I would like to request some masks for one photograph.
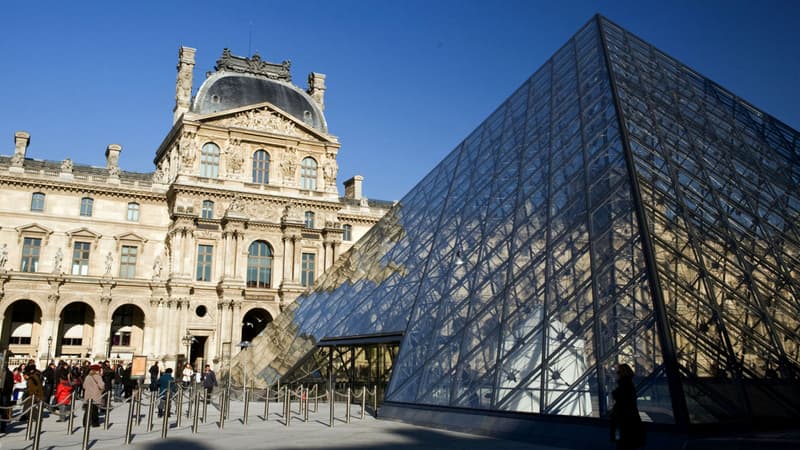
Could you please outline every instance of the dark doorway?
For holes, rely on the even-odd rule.
[[[189,360],[191,365],[194,369],[196,371],[202,370],[203,366],[205,363],[204,354],[205,356],[205,345],[207,341],[208,336],[193,336],[192,343],[190,349],[190,353]]]
[[[271,316],[265,309],[259,308],[255,308],[246,313],[242,320],[242,341],[251,341],[263,331],[272,320]]]

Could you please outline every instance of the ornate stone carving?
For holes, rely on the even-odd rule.
[[[230,138],[226,143],[224,151],[227,157],[226,164],[228,174],[233,178],[237,178],[241,173],[244,161],[242,154],[241,144],[241,140],[237,138]]]
[[[109,251],[106,256],[105,261],[105,273],[104,271],[105,276],[110,276],[114,258],[113,259],[113,255],[111,251]]]
[[[60,170],[63,173],[72,173],[73,171],[73,161],[69,158],[67,158],[62,161],[61,165]]]
[[[239,194],[236,194],[228,206],[226,210],[225,215],[241,215],[245,213],[245,209],[246,205],[245,202]]]
[[[110,166],[108,169],[109,176],[112,177],[119,177],[120,172],[120,168],[117,166]]]
[[[162,263],[161,260],[162,256],[160,254],[159,256],[155,258],[152,270],[152,281],[156,281],[157,282],[161,280]]]
[[[179,144],[182,165],[189,168],[192,168],[196,155],[196,143],[195,141],[196,133],[189,131],[184,131]]]
[[[279,134],[302,138],[308,140],[316,139],[310,134],[297,127],[295,123],[270,110],[268,107],[239,112],[231,117],[216,121],[215,124],[230,127],[237,127],[272,132]]]
[[[22,167],[23,165],[24,158],[24,154],[20,153],[16,153],[12,156],[11,161],[11,166],[18,167]]]
[[[232,55],[229,49],[225,48],[220,59],[216,63],[215,70],[220,71],[230,71],[242,73],[247,73],[264,76],[271,79],[286,81],[291,83],[291,77],[290,70],[291,62],[286,60],[279,64],[263,61],[258,53],[249,58]]]
[[[164,169],[165,164],[168,168],[168,163],[164,164],[161,164],[156,170],[153,175],[153,183],[167,184],[169,180],[168,179],[168,171]]]
[[[298,165],[296,154],[298,150],[294,147],[289,146],[286,150],[285,157],[280,163],[280,169],[283,176],[284,185],[291,186],[295,184],[296,172]]]
[[[2,247],[2,249],[0,249],[0,271],[5,270],[5,266],[8,260],[8,248],[6,243],[4,243]]]
[[[63,253],[61,248],[60,247],[54,257],[54,260],[52,273],[56,274],[60,274],[62,273],[62,269]]]
[[[336,180],[338,169],[338,167],[335,161],[330,159],[325,162],[323,169],[323,173],[325,181],[326,186],[336,185]]]

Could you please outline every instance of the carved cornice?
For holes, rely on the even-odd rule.
[[[258,52],[250,58],[232,55],[229,49],[225,48],[215,66],[215,71],[227,71],[264,76],[271,79],[291,82],[291,74],[290,72],[291,62],[286,60],[279,64],[262,60]]]
[[[157,192],[150,190],[140,190],[128,188],[123,185],[117,184],[108,184],[104,182],[82,182],[78,181],[27,175],[25,176],[16,176],[0,174],[0,185],[19,186],[26,188],[34,187],[38,189],[65,192],[72,192],[82,195],[114,197],[121,197],[146,201],[155,201],[162,202],[166,200],[166,195],[161,192]]]

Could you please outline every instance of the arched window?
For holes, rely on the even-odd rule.
[[[84,216],[88,217],[92,216],[93,210],[93,199],[88,197],[81,198],[80,211],[80,216]]]
[[[209,142],[204,145],[201,152],[201,161],[200,176],[202,177],[217,178],[219,173],[219,165],[220,149],[216,144]]]
[[[304,215],[304,223],[306,228],[314,228],[314,222],[315,216],[314,212],[310,211],[306,211]]]
[[[352,226],[348,224],[344,224],[342,228],[343,233],[342,237],[343,241],[351,241],[352,239]]]
[[[269,184],[269,179],[268,175],[270,158],[268,153],[264,150],[258,150],[253,154],[252,183]]]
[[[307,157],[302,160],[301,167],[301,185],[302,189],[311,190],[316,190],[317,186],[317,163],[312,157]]]
[[[267,242],[259,240],[254,242],[249,246],[248,253],[247,280],[247,287],[262,288],[269,288],[271,285],[271,268],[273,260],[273,253],[271,247]]]
[[[45,194],[40,192],[37,192],[32,194],[30,211],[43,211],[44,208]]]
[[[209,200],[204,200],[202,204],[201,218],[205,219],[213,219],[214,202]]]
[[[139,214],[140,206],[138,203],[132,202],[128,203],[127,214],[127,220],[129,221],[138,222],[139,218]]]

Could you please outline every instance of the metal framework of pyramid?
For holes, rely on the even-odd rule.
[[[384,398],[389,403],[587,417],[607,416],[616,363],[629,363],[635,370],[640,410],[654,422],[689,424],[800,417],[800,134],[601,16],[594,17],[396,205],[391,212],[320,280],[314,290],[289,308],[260,338],[272,355],[260,374],[270,380],[282,376],[323,338],[398,333],[403,337]]]

